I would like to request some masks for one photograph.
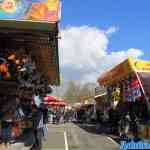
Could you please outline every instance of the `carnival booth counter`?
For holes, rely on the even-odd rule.
[[[132,58],[128,58],[128,59],[121,63],[111,70],[103,74],[98,80],[100,86],[105,86],[107,89],[107,100],[114,111],[116,115],[116,117],[111,116],[110,120],[111,124],[117,126],[117,131],[115,131],[121,134],[126,134],[127,130],[125,132],[124,128],[128,126],[130,126],[129,130],[128,131],[132,131],[134,137],[140,136],[139,135],[140,130],[138,130],[140,126],[144,126],[146,133],[144,133],[143,137],[148,138],[150,138],[149,127],[148,127],[150,116],[149,117],[150,97],[149,93],[150,89],[150,83],[149,85],[150,74],[150,62],[146,61],[136,60]],[[129,125],[124,125],[127,124]]]

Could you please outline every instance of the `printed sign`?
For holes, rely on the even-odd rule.
[[[60,20],[60,16],[61,8],[60,0],[0,0],[0,19],[6,19],[23,20],[39,21],[52,22],[56,22]]]
[[[136,61],[134,62],[134,66],[137,71],[150,71],[150,61],[143,61],[139,60],[141,61]]]
[[[105,85],[114,82],[112,81],[117,81],[123,78],[133,72],[134,72],[133,68],[131,64],[131,58],[128,59],[121,63],[111,70],[103,74],[98,80],[98,81],[101,85]]]
[[[115,81],[116,82],[121,79],[122,79],[132,73],[137,72],[150,72],[150,61],[136,60],[132,58],[129,57],[128,59],[121,63],[111,70],[103,74],[98,80],[98,82],[102,85],[106,85],[111,83]]]

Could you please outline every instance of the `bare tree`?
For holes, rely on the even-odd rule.
[[[69,81],[68,84],[68,86],[64,95],[65,100],[69,102],[69,103],[73,103],[78,102],[78,94],[80,90],[80,85],[76,83],[74,82],[76,81]]]
[[[69,103],[73,103],[78,102],[83,98],[81,97],[85,97],[94,96],[95,92],[95,86],[97,86],[93,83],[87,83],[81,84],[79,81],[78,83],[74,81],[69,81],[68,84],[68,86],[64,95],[64,97]]]
[[[93,83],[85,83],[85,85],[84,83],[80,89],[79,94],[79,96],[82,100],[82,96],[84,98],[85,97],[89,97],[93,96],[94,98],[95,90],[95,84]]]

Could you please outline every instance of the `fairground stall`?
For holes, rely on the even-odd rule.
[[[82,123],[91,123],[93,122],[94,124],[95,120],[95,114],[96,110],[95,109],[95,105],[94,96],[92,95],[90,96],[83,96],[79,97],[80,101],[80,104],[77,108],[77,120]]]
[[[150,99],[150,62],[148,61],[136,60],[132,58],[128,58],[128,59],[121,63],[111,70],[103,74],[98,80],[100,86],[103,86],[107,88],[107,100],[111,109],[112,107],[111,112],[115,112],[115,117],[111,115],[110,119],[113,118],[111,121],[113,126],[117,126],[117,131],[119,130],[120,134],[126,134],[126,133],[128,128],[128,132],[132,131],[132,132],[135,137],[139,136],[140,132],[140,130],[144,130],[142,132],[142,137],[147,138],[149,138],[150,131],[148,130],[150,129],[149,125],[150,115],[149,117]],[[126,131],[122,131],[125,127]]]
[[[61,98],[60,98],[53,96],[49,96],[51,95],[47,96],[44,98],[44,103],[48,109],[48,122],[51,123],[63,123],[65,120],[64,121],[65,117],[65,112],[66,114],[68,104]]]
[[[31,1],[33,0],[7,0],[1,0],[0,3],[0,137],[7,143],[8,141],[17,139],[24,135],[25,131],[26,131],[30,128],[32,132],[32,118],[33,110],[35,106],[39,107],[42,100],[43,99],[39,97],[44,97],[47,92],[51,92],[49,85],[59,85],[59,76],[58,41],[58,23],[60,19],[60,9],[61,5],[59,0],[45,0],[41,1],[37,0]],[[33,138],[25,138],[32,144]]]
[[[105,110],[107,110],[107,97],[106,93],[102,93],[102,94],[97,95],[94,97],[96,104],[96,110],[97,116],[98,118],[98,113],[100,116],[100,114],[104,115]]]
[[[107,99],[107,95],[106,88],[102,87],[96,87],[95,90],[95,95],[94,99],[96,104],[96,112],[99,113],[97,114],[102,113],[106,110],[107,106],[107,101],[108,103]]]

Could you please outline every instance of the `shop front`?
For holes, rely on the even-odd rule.
[[[105,86],[107,90],[107,102],[109,103],[110,111],[110,121],[112,125],[117,127],[116,133],[117,131],[121,134],[126,134],[132,131],[133,136],[137,137],[139,134],[139,128],[142,126],[146,127],[144,128],[149,128],[148,123],[150,118],[149,113],[149,91],[150,87],[148,83],[149,83],[149,77],[150,62],[146,61],[134,60],[133,58],[129,58],[111,70],[102,75],[98,80],[100,86]],[[146,133],[143,137],[148,138],[149,137],[148,133]],[[112,114],[116,114],[114,115],[112,117]]]
[[[44,113],[43,98],[46,94],[52,92],[50,85],[59,85],[59,76],[58,41],[58,22],[60,18],[58,16],[60,12],[59,8],[60,2],[59,0],[50,1],[39,2],[36,3],[32,1],[30,2],[27,0],[21,0],[19,1],[0,1],[1,8],[0,11],[0,138],[3,143],[7,144],[11,142],[25,142],[25,144],[30,145],[35,144],[35,138],[34,131],[38,129],[38,126],[35,127],[34,125],[38,112],[42,112],[42,115],[40,115],[40,119],[45,119]],[[40,147],[37,148],[41,149]]]
[[[90,96],[84,96],[80,97],[81,105],[79,110],[77,111],[80,113],[78,113],[80,117],[78,117],[82,119],[79,119],[82,121],[80,122],[87,123],[95,123],[95,119],[96,119],[95,117],[96,113],[96,104],[94,98],[94,96],[92,95]]]
[[[96,104],[96,112],[99,113],[97,112],[102,113],[107,109],[107,100],[106,93],[103,93],[94,97]]]

